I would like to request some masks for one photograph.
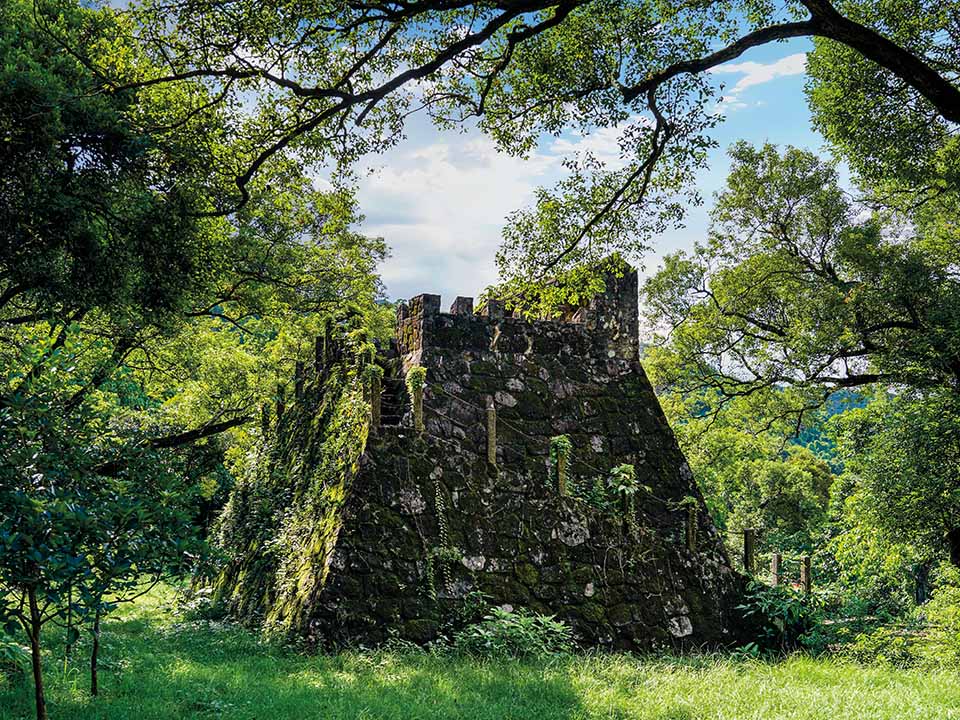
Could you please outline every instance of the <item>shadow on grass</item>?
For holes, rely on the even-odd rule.
[[[562,669],[530,663],[489,663],[435,655],[349,652],[338,655],[305,656],[272,644],[262,643],[253,635],[232,627],[200,624],[158,627],[143,619],[113,620],[104,634],[100,698],[92,699],[87,694],[83,647],[79,648],[72,667],[65,675],[52,656],[47,664],[50,720],[170,720],[219,717],[243,720],[301,720],[307,718],[438,718],[566,718],[583,716],[579,698]],[[13,688],[0,686],[0,719],[31,718],[33,711],[29,682]]]

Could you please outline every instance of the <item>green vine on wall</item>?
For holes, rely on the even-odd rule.
[[[561,495],[568,495],[567,476],[573,445],[568,435],[560,435],[550,438],[550,451],[551,471],[554,488]]]
[[[413,366],[407,370],[406,379],[406,387],[411,400],[414,419],[414,425],[415,429],[418,433],[424,431],[423,410],[423,393],[426,382],[426,368],[419,366]]]
[[[638,482],[634,465],[630,464],[621,464],[611,469],[607,482],[610,489],[616,497],[620,498],[621,505],[620,509],[624,516],[631,534],[636,535],[639,529],[637,523],[635,505],[635,497],[640,487]]]
[[[366,445],[369,428],[369,387],[373,377],[383,370],[373,365],[363,366],[361,355],[369,349],[352,343],[324,377],[310,402],[294,405],[266,432],[263,444],[254,451],[243,475],[239,480],[218,523],[218,542],[228,561],[216,584],[217,597],[228,605],[234,617],[249,624],[260,624],[266,630],[289,637],[303,633],[311,601],[323,587],[341,523],[341,511]],[[330,348],[338,341],[329,334]]]
[[[428,549],[426,555],[426,571],[427,593],[431,600],[436,601],[437,597],[435,579],[438,569],[445,589],[449,595],[453,595],[453,582],[450,567],[451,563],[458,562],[462,559],[461,551],[450,544],[449,525],[446,513],[447,508],[440,481],[435,480],[435,510],[438,524],[439,546]]]
[[[384,372],[383,368],[375,364],[369,364],[362,370],[361,377],[365,390],[369,390],[373,385],[375,380],[382,380],[384,376]]]

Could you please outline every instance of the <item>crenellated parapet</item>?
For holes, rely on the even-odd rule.
[[[442,297],[434,294],[420,294],[397,306],[397,341],[400,354],[419,358],[424,350],[430,348],[465,351],[486,351],[524,354],[550,352],[562,345],[579,354],[598,354],[627,361],[637,361],[639,348],[638,325],[638,278],[636,270],[628,267],[621,275],[610,273],[605,279],[606,290],[578,307],[564,308],[557,319],[530,319],[508,313],[504,300],[489,298],[475,310],[473,297],[456,297],[448,312],[441,312]]]

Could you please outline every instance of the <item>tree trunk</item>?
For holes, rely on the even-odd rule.
[[[915,572],[915,601],[917,605],[921,605],[927,602],[930,598],[930,574],[931,564],[928,560],[917,566]]]
[[[955,567],[960,567],[960,528],[954,528],[947,532],[946,537],[949,551],[950,561]]]
[[[42,626],[42,621],[37,600],[36,587],[32,586],[27,589],[30,617],[29,637],[30,636],[32,666],[35,690],[35,707],[37,720],[47,720],[47,716],[43,684],[40,639],[40,634]]]
[[[95,613],[92,635],[92,647],[90,663],[90,679],[91,683],[90,688],[91,695],[95,697],[98,695],[98,657],[100,642],[100,630],[101,612],[99,606]]]

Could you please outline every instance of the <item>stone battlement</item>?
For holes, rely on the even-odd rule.
[[[474,298],[457,296],[447,313],[441,312],[442,296],[434,294],[420,294],[399,305],[397,312],[397,332],[398,348],[401,355],[418,355],[427,347],[466,351],[487,351],[521,354],[537,354],[557,350],[558,341],[592,356],[596,350],[608,357],[634,361],[638,359],[639,344],[638,329],[638,279],[636,270],[628,266],[621,275],[609,274],[605,277],[606,290],[580,306],[564,308],[557,319],[531,319],[508,314],[505,301],[488,298],[481,309],[474,311]]]

